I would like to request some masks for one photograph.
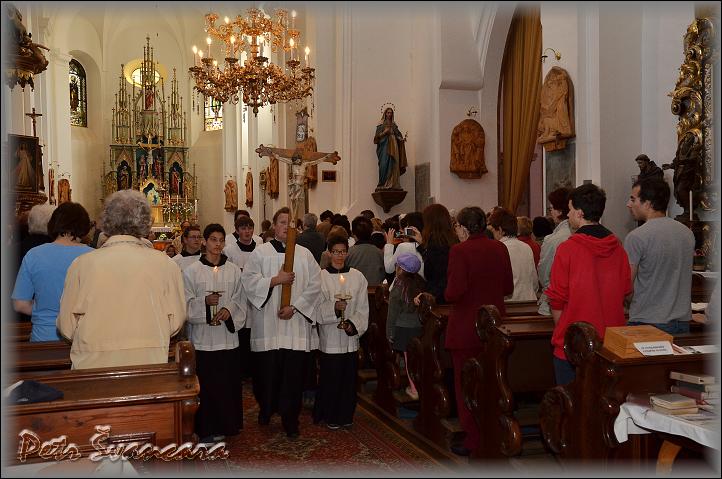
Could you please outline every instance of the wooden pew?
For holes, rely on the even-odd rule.
[[[526,316],[533,316],[538,315],[538,306],[536,301],[515,301],[511,302],[509,301],[504,303],[505,309],[505,317]],[[552,316],[547,316],[550,318]]]
[[[374,303],[369,307],[375,309],[374,314],[370,315],[370,321],[367,333],[369,337],[368,341],[370,358],[376,368],[377,380],[377,385],[373,395],[374,402],[384,410],[393,416],[397,416],[398,410],[398,402],[394,396],[393,392],[401,387],[401,378],[399,366],[395,359],[395,355],[386,336],[386,322],[388,310],[388,285],[377,285],[374,294]]]
[[[470,409],[481,432],[479,448],[471,453],[473,458],[499,458],[517,455],[521,452],[522,442],[521,424],[516,416],[518,400],[521,394],[541,399],[543,392],[555,385],[551,341],[554,324],[552,319],[541,315],[510,318],[502,318],[494,305],[488,305],[481,308],[475,327],[482,343],[482,351],[479,356],[466,362],[462,372],[462,389],[465,402]],[[530,424],[538,424],[532,417]]]
[[[693,272],[692,277],[691,302],[696,303],[705,303],[709,302],[711,294],[714,289],[717,279],[708,278],[698,273]]]
[[[630,440],[620,445],[614,434],[613,425],[622,404],[629,393],[668,392],[673,382],[669,377],[670,371],[712,374],[720,359],[719,354],[681,355],[669,355],[627,359],[620,358],[603,347],[594,327],[587,323],[580,322],[570,326],[565,335],[565,349],[567,357],[576,368],[576,378],[571,384],[551,388],[544,397],[540,410],[542,434],[548,447],[563,460],[577,464],[594,463],[601,466],[609,466],[620,460],[626,460],[625,464],[639,465],[655,459],[659,451],[659,443],[647,436],[630,436]],[[700,338],[692,338],[698,345]],[[682,337],[674,342],[685,342]]]
[[[421,336],[412,339],[408,348],[409,373],[416,386],[419,396],[419,411],[413,422],[413,427],[427,438],[447,450],[460,431],[459,425],[450,423],[448,419],[452,406],[453,397],[445,382],[445,370],[452,367],[450,355],[444,347],[444,338],[449,314],[452,309],[452,305],[436,305],[433,295],[422,293],[419,308],[419,314],[422,324],[423,331]]]
[[[450,356],[444,347],[444,339],[448,317],[452,309],[451,305],[436,306],[433,296],[423,293],[419,309],[423,327],[422,335],[410,342],[408,354],[410,375],[418,387],[420,403],[419,412],[414,422],[414,428],[447,450],[462,431],[457,421],[452,421],[448,419],[453,400],[453,391],[449,391],[444,376],[444,369],[453,367]],[[508,324],[542,320],[548,321],[547,317],[539,316],[535,311],[533,315],[504,317],[499,318],[500,323]]]
[[[8,432],[19,441],[19,433],[26,429],[38,435],[41,442],[65,435],[68,443],[75,443],[83,457],[95,450],[89,441],[96,432],[95,426],[106,425],[112,426],[107,443],[149,442],[161,448],[172,443],[194,442],[194,417],[199,404],[199,384],[195,371],[195,350],[189,341],[177,343],[175,355],[178,361],[173,363],[117,368],[105,368],[58,371],[44,371],[28,372],[21,375],[21,379],[34,380],[63,391],[64,397],[56,401],[7,406],[4,411]]]
[[[363,368],[367,363],[366,359],[368,358],[368,362],[374,367],[370,352],[370,334],[367,327],[367,332],[361,337],[359,347],[357,381],[357,391],[362,392],[368,382],[377,380],[376,368],[369,369]],[[375,296],[377,285],[370,285],[367,289],[369,309],[369,325],[377,320],[375,318],[376,313]]]
[[[32,321],[9,321],[3,325],[3,337],[8,343],[13,342],[18,342],[29,341],[32,328]]]
[[[7,370],[17,372],[52,370],[65,370],[71,368],[71,362],[70,355],[71,343],[63,341],[31,342],[21,342],[11,343],[6,346],[8,351],[8,358],[13,366]],[[176,345],[179,341],[179,335],[171,337],[169,348],[169,361],[173,361],[175,357]]]

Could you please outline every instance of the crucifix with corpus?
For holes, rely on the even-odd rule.
[[[287,149],[267,147],[262,144],[255,150],[260,157],[267,156],[288,164],[291,168],[291,177],[288,184],[289,204],[291,212],[286,243],[286,248],[283,271],[292,273],[295,250],[296,232],[295,226],[299,210],[304,200],[304,183],[306,166],[314,165],[323,162],[328,162],[335,165],[341,159],[336,151],[331,153],[317,152],[307,152],[300,149]],[[282,288],[281,307],[288,306],[290,302],[291,292],[291,284],[284,284]]]

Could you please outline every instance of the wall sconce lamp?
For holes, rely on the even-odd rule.
[[[547,51],[551,50],[554,54],[555,59],[558,61],[561,59],[561,53],[558,52],[552,48],[546,48],[543,53],[541,57],[542,64],[543,63],[544,63],[548,56],[546,53]]]

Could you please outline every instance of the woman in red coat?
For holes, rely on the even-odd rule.
[[[481,306],[491,304],[497,307],[501,315],[505,315],[504,297],[513,293],[513,277],[511,263],[507,248],[499,241],[487,238],[484,233],[486,226],[486,215],[479,207],[465,207],[458,213],[457,220],[461,228],[465,228],[469,235],[467,240],[450,248],[445,295],[446,301],[454,306],[448,320],[445,344],[452,356],[457,407],[460,423],[466,434],[463,445],[452,447],[453,452],[460,455],[467,455],[479,446],[479,432],[470,411],[465,406],[461,389],[461,371],[466,360],[478,356],[481,350],[481,343],[474,326]]]

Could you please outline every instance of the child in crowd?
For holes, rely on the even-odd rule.
[[[417,295],[425,290],[425,281],[418,273],[421,267],[421,260],[414,253],[405,253],[398,256],[396,264],[396,277],[393,289],[390,290],[386,330],[387,336],[394,350],[403,353],[409,385],[404,392],[413,399],[418,399],[418,393],[408,371],[407,347],[411,339],[421,334],[422,329],[414,299]]]

